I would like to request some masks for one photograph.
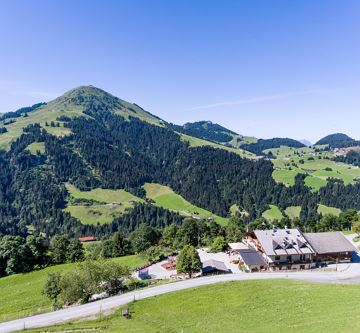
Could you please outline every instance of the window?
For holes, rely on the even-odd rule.
[[[288,261],[291,261],[291,255],[288,255],[287,258]]]
[[[280,256],[275,256],[275,261],[279,261],[280,260]]]

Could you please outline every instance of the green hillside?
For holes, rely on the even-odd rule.
[[[134,203],[139,202],[143,202],[143,200],[129,193],[124,190],[96,189],[89,191],[80,191],[70,184],[66,184],[66,187],[70,195],[70,202],[66,208],[65,211],[69,212],[72,216],[79,219],[84,224],[91,224],[95,225],[98,224],[111,223],[113,219],[123,214],[128,209],[133,207]],[[81,204],[82,200],[80,199],[90,200],[90,203],[85,201],[85,204]],[[74,204],[74,203],[79,202],[81,203]]]
[[[36,155],[38,152],[42,154],[45,153],[45,144],[42,142],[35,142],[31,144],[27,147],[27,149],[31,154]]]
[[[358,285],[319,284],[288,280],[258,280],[221,283],[172,293],[134,302],[129,305],[131,315],[130,319],[123,318],[120,310],[111,316],[91,321],[83,321],[50,328],[46,328],[46,332],[82,332],[93,331],[105,333],[131,332],[142,333],[154,332],[163,333],[173,332],[202,333],[214,332],[221,333],[235,332],[240,333],[286,333],[290,332],[303,333],[355,333],[360,331],[360,290]],[[43,328],[30,331],[32,332],[45,332]]]
[[[16,122],[4,126],[4,121],[0,121],[0,127],[5,127],[8,131],[0,136],[0,148],[8,149],[11,142],[22,134],[24,127],[34,123],[38,123],[50,133],[57,136],[63,136],[70,133],[69,129],[63,127],[63,122],[59,122],[60,127],[45,126],[46,122],[50,125],[51,121],[58,122],[57,117],[64,116],[72,118],[81,116],[89,117],[83,113],[89,105],[96,105],[109,108],[115,113],[123,116],[126,118],[135,117],[152,124],[162,125],[162,121],[158,118],[148,113],[138,106],[122,100],[98,88],[91,86],[83,86],[71,90],[58,98],[44,105],[32,112],[28,113],[28,117],[11,118],[6,120],[7,122],[12,119]]]
[[[146,197],[153,200],[155,205],[163,208],[178,212],[184,216],[192,216],[204,218],[212,217],[217,222],[222,225],[227,225],[228,219],[216,215],[206,210],[193,205],[177,194],[171,189],[169,187],[158,184],[151,183],[147,183],[143,186],[146,192]]]
[[[136,202],[143,202],[144,200],[133,195],[125,190],[95,189],[88,191],[81,191],[77,189],[72,185],[67,183],[66,186],[70,196],[69,203],[65,210],[78,219],[84,224],[98,224],[111,223],[113,219],[124,213],[127,209],[131,209]],[[146,197],[153,200],[155,205],[179,213],[184,216],[197,216],[203,218],[212,217],[217,222],[223,225],[227,224],[228,219],[216,215],[207,210],[203,209],[191,204],[181,196],[172,191],[169,187],[158,184],[151,184],[147,183],[143,186],[146,192]]]
[[[1,292],[0,301],[0,321],[5,321],[51,310],[51,302],[44,296],[41,293],[46,280],[47,274],[51,272],[66,272],[72,270],[78,264],[65,264],[50,267],[24,274],[18,274],[0,278],[0,288]],[[129,256],[111,259],[112,260],[132,268],[140,266],[144,263],[144,259],[134,255],[133,256]]]
[[[263,212],[262,216],[266,219],[270,221],[277,220],[281,220],[283,217],[283,215],[278,207],[274,205],[269,205],[270,208],[264,212]]]
[[[228,151],[239,155],[242,157],[246,158],[255,159],[256,155],[252,153],[239,148],[229,147],[231,146],[226,146],[221,144],[194,137],[182,133],[178,133],[184,142],[188,142],[190,147],[197,147],[208,146],[219,149],[223,149]]]
[[[238,136],[238,134],[218,124],[214,123],[210,121],[199,121],[197,122],[189,123],[185,123],[182,127],[186,134],[197,137],[212,141],[224,143],[230,142],[234,136]]]
[[[302,206],[290,206],[285,209],[285,212],[289,218],[294,219],[294,218],[298,218],[300,217],[301,207]]]
[[[318,213],[321,213],[323,215],[331,214],[332,215],[339,216],[341,212],[341,210],[337,208],[333,207],[330,207],[320,204],[318,206]]]
[[[302,148],[294,148],[282,146],[281,148],[269,149],[265,151],[268,155],[270,153],[276,158],[272,160],[274,167],[273,178],[278,182],[288,185],[294,185],[295,177],[298,173],[308,174],[305,180],[305,184],[315,190],[317,190],[321,187],[327,185],[327,178],[337,178],[343,180],[345,184],[354,184],[360,177],[360,168],[358,167],[343,163],[333,161],[334,153],[330,151],[320,151],[316,152],[314,148],[310,148],[306,147]]]

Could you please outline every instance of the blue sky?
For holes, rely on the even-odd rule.
[[[234,1],[226,0],[158,1],[154,0],[100,1],[2,0],[0,4],[0,112],[10,111],[40,101],[47,101],[76,86],[91,83],[119,97],[138,104],[168,121],[179,123],[198,120],[213,120],[242,134],[260,137],[288,136],[299,139],[306,138],[313,141],[331,132],[345,132],[360,140],[360,1],[356,0],[260,0]]]

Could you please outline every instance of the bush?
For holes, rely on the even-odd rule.
[[[54,310],[58,309],[58,297],[61,291],[60,285],[61,275],[58,271],[54,273],[49,273],[46,280],[45,285],[43,289],[42,294],[49,298],[51,300]]]
[[[213,242],[211,248],[211,252],[220,252],[227,248],[227,243],[224,237],[220,236],[218,237],[216,237]]]
[[[164,259],[173,253],[174,252],[170,249],[166,247],[160,246],[152,246],[140,254],[142,255],[141,256],[147,260],[149,262],[156,262]]]

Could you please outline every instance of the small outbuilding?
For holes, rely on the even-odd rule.
[[[231,272],[226,266],[223,262],[217,260],[211,259],[206,261],[205,261],[201,264],[203,265],[202,270],[203,275],[218,274],[231,273]]]
[[[259,252],[255,249],[251,248],[246,248],[248,249],[240,249],[239,252],[240,259],[240,263],[244,265],[245,269],[250,272],[255,272],[263,270],[267,268],[267,265],[264,259]]]
[[[93,236],[88,236],[84,237],[80,237],[78,238],[81,243],[90,242],[96,241],[96,238]]]

